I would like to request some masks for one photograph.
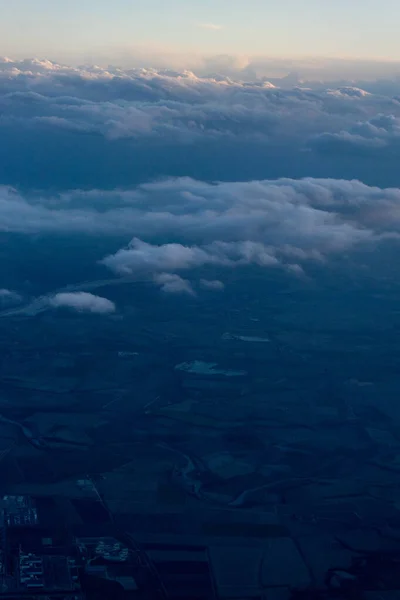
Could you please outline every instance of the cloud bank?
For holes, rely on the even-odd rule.
[[[339,251],[358,242],[386,234],[398,233],[400,221],[400,189],[372,187],[357,181],[306,178],[299,180],[287,179],[241,182],[221,182],[209,183],[188,178],[176,178],[141,185],[129,190],[76,190],[61,194],[40,196],[36,194],[22,193],[6,186],[0,187],[0,231],[31,234],[48,233],[78,233],[88,235],[129,235],[133,238],[129,250],[129,255],[140,264],[146,264],[150,267],[160,263],[160,270],[175,266],[178,244],[189,246],[183,262],[191,266],[211,259],[205,250],[199,253],[189,248],[192,243],[209,249],[216,242],[241,244],[248,242],[268,244],[272,248],[294,247],[327,253]],[[161,257],[156,250],[149,254],[146,243],[161,236],[169,240]],[[121,264],[126,256],[125,250],[121,250]],[[246,246],[241,246],[241,253],[246,254]]]
[[[111,254],[99,258],[99,263],[118,276],[152,280],[165,291],[193,293],[192,284],[183,277],[183,273],[191,273],[202,287],[218,289],[224,285],[221,276],[205,276],[201,270],[222,271],[255,267],[262,269],[284,269],[292,273],[301,272],[311,263],[321,264],[346,253],[374,248],[391,240],[396,242],[400,234],[400,190],[395,188],[383,189],[369,186],[357,181],[315,179],[209,183],[181,178],[145,184],[130,190],[100,191],[76,191],[43,198],[21,194],[5,187],[0,192],[0,232],[25,234],[70,235],[132,238],[130,242]],[[93,301],[92,296],[61,296],[63,300]]]
[[[0,153],[0,182],[27,187],[46,188],[128,186],[160,177],[188,175],[195,179],[216,180],[245,180],[294,176],[304,176],[360,179],[374,185],[400,185],[398,170],[388,161],[400,118],[400,101],[396,95],[374,89],[367,90],[352,82],[337,85],[305,82],[301,83],[295,75],[268,79],[254,75],[252,80],[241,78],[239,64],[227,57],[219,58],[228,70],[235,65],[237,79],[216,72],[201,76],[191,71],[158,70],[149,68],[120,69],[115,67],[102,68],[97,66],[70,67],[43,60],[0,61],[0,133],[3,143]],[[361,153],[352,161],[339,151],[326,157],[327,146],[346,144],[349,140],[353,145],[370,148],[376,167],[372,172],[367,158]]]
[[[21,64],[0,63],[0,105],[2,109],[1,126],[17,125],[45,130],[65,130],[79,134],[99,134],[109,139],[163,137],[188,143],[206,138],[245,136],[280,138],[299,134],[306,136],[323,127],[337,129],[357,118],[373,116],[380,109],[391,110],[400,117],[400,104],[397,100],[368,93],[361,89],[350,86],[336,89],[326,88],[315,90],[299,86],[295,80],[289,89],[279,87],[285,80],[270,81],[263,79],[247,82],[221,76],[199,77],[190,71],[176,72],[170,70],[138,69],[127,70],[92,67],[77,68],[65,67],[44,61],[25,61]]]

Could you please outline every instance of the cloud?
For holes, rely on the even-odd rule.
[[[212,23],[199,23],[197,26],[201,28],[208,29],[208,30],[217,31],[223,29],[223,26],[221,25],[216,24]]]
[[[190,281],[200,281],[200,287],[218,289],[225,270],[253,268],[282,269],[290,273],[307,273],[310,263],[321,264],[344,253],[357,252],[376,247],[390,239],[395,241],[400,234],[400,189],[371,187],[357,181],[306,178],[301,180],[286,179],[243,182],[226,182],[210,183],[183,177],[144,184],[129,190],[76,190],[54,196],[20,193],[10,188],[0,189],[0,232],[27,234],[82,236],[96,236],[104,242],[107,238],[122,245],[119,249],[98,257],[100,264],[119,276],[151,281],[163,285],[166,292],[183,285],[179,279],[166,279],[167,274],[180,275],[191,272]]]
[[[0,182],[27,188],[53,189],[131,186],[148,180],[185,175],[201,180],[254,180],[304,176],[360,179],[372,185],[399,186],[400,180],[395,162],[380,154],[382,148],[390,149],[396,140],[388,141],[382,133],[373,138],[366,137],[358,128],[379,118],[400,119],[400,100],[393,94],[384,93],[370,82],[335,82],[307,81],[294,71],[295,62],[266,61],[222,55],[203,60],[203,70],[107,67],[93,66],[67,66],[44,60],[0,61],[0,135],[3,143],[0,148]],[[339,150],[343,147],[349,148],[348,137],[355,148],[361,148],[356,159],[349,163],[349,155]],[[318,66],[311,61],[307,68],[309,73]],[[261,64],[271,73],[271,77],[262,74]],[[371,155],[375,158],[374,170],[369,163]],[[287,74],[278,78],[279,66]]]
[[[22,297],[17,292],[5,288],[1,288],[0,291],[0,303],[7,303],[5,304],[14,303],[18,303],[22,301]]]
[[[279,88],[279,80],[275,85],[264,78],[247,82],[213,74],[201,77],[190,71],[143,69],[122,70],[117,68],[83,67],[66,67],[46,61],[22,61],[18,63],[0,63],[0,93],[1,123],[3,127],[12,124],[20,127],[60,129],[82,134],[99,134],[111,140],[127,138],[161,136],[165,139],[195,140],[209,137],[245,135],[282,137],[291,132],[292,137],[307,129],[308,135],[326,125],[339,132],[354,116],[371,117],[381,108],[392,108],[400,117],[400,104],[353,86],[312,90],[298,87],[297,81],[293,81],[290,89]],[[238,67],[237,62],[230,57],[217,57],[219,64],[225,64],[228,70]],[[218,66],[210,62],[210,69]]]
[[[400,232],[400,178],[397,159],[400,148],[400,100],[381,91],[389,89],[389,79],[383,87],[371,81],[306,82],[304,73],[319,72],[321,65],[311,62],[297,72],[296,61],[277,61],[222,55],[204,60],[200,70],[59,65],[48,60],[0,61],[0,182],[0,233],[48,236],[91,236],[99,249],[93,260],[115,275],[149,280],[167,292],[222,288],[227,270],[276,269],[299,276],[307,275],[311,263],[322,265],[340,259],[344,252],[356,254],[396,239]]]
[[[400,220],[400,189],[371,187],[357,181],[306,178],[302,180],[283,179],[262,181],[209,183],[185,178],[178,178],[142,185],[130,190],[113,190],[72,191],[54,196],[20,193],[8,187],[0,188],[0,232],[34,234],[77,234],[93,236],[128,236],[133,239],[130,244],[104,260],[105,265],[121,272],[154,271],[164,272],[172,269],[193,268],[205,264],[223,264],[246,260],[273,263],[278,254],[288,256],[295,253],[314,258],[340,252],[360,243],[376,242],[380,235],[398,233]],[[159,245],[160,236],[166,241]]]
[[[205,289],[217,291],[222,291],[225,287],[225,286],[223,282],[218,280],[213,280],[201,279],[200,282],[201,287]]]
[[[137,212],[133,226],[137,236],[146,237],[147,241],[135,236],[129,245],[104,258],[101,263],[118,275],[157,280],[160,274],[190,272],[197,278],[203,269],[241,269],[253,266],[260,268],[281,268],[292,274],[303,275],[310,261],[320,263],[342,254],[399,238],[400,228],[400,190],[372,188],[358,182],[305,179],[301,181],[287,180],[212,184],[184,179],[159,182],[142,186],[131,200],[135,204],[147,207],[143,213]],[[200,286],[217,289],[224,285],[219,281],[208,281],[200,275]],[[172,240],[165,243],[156,242],[159,236]]]
[[[69,308],[81,312],[87,312],[99,314],[109,314],[115,312],[116,309],[115,304],[108,299],[85,292],[66,292],[64,293],[59,293],[49,299],[49,304],[55,308]]]
[[[190,247],[175,243],[170,243],[157,246],[145,242],[135,237],[128,247],[120,250],[115,254],[107,257],[102,261],[104,265],[121,275],[145,275],[150,273],[167,271],[183,270],[198,267],[206,264],[219,263],[221,262],[218,257],[207,249],[200,248],[195,246]]]
[[[297,79],[308,85],[333,82],[339,85],[353,85],[355,81],[362,89],[365,85],[375,90],[384,88],[385,94],[400,88],[399,76],[400,62],[396,61],[329,58],[295,58],[263,56],[245,56],[233,54],[213,55],[201,55],[190,53],[172,53],[163,49],[158,51],[148,47],[126,46],[107,48],[103,55],[97,54],[95,62],[99,65],[117,65],[124,71],[143,68],[150,69],[174,69],[178,71],[190,70],[201,76],[215,72],[242,80],[250,75],[252,81],[256,78],[283,78],[296,72]],[[105,68],[86,64],[94,60],[75,62],[75,66],[62,65],[48,60],[33,59],[15,60],[8,58],[0,58],[0,69],[12,76],[28,73],[33,76],[57,73],[61,75],[78,73],[83,68],[78,66],[85,62],[84,70],[89,74],[99,73]]]
[[[163,271],[176,268],[191,268],[203,264],[221,263],[222,256],[258,256],[261,262],[260,244],[269,248],[275,257],[277,251],[287,254],[294,251],[328,254],[341,251],[363,241],[374,240],[381,232],[397,232],[399,226],[400,190],[396,188],[381,188],[368,186],[358,181],[307,178],[300,180],[285,179],[242,182],[227,182],[211,183],[184,178],[177,178],[141,185],[129,190],[98,190],[84,191],[76,190],[54,196],[20,193],[9,187],[0,188],[0,231],[31,234],[44,233],[76,233],[88,235],[130,235],[133,241],[114,255],[121,272],[139,269]],[[150,245],[161,236],[168,241],[160,246]],[[380,213],[379,221],[370,219],[370,213]],[[111,266],[115,258],[106,261]]]
[[[358,122],[350,127],[348,130],[343,130],[337,133],[322,133],[314,137],[311,141],[311,145],[322,151],[346,151],[369,150],[373,152],[380,149],[391,146],[398,149],[400,144],[400,118],[393,115],[379,114],[369,120],[364,122]]]
[[[176,274],[168,273],[161,273],[154,276],[154,282],[161,287],[161,291],[172,294],[188,294],[194,296],[195,293],[189,281],[182,278]]]

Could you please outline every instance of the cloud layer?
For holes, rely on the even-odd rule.
[[[131,239],[130,243],[105,257],[98,256],[100,263],[119,276],[152,280],[166,292],[192,292],[191,283],[182,277],[184,273],[194,273],[200,287],[219,289],[221,276],[204,276],[202,269],[221,271],[249,267],[285,269],[292,273],[300,273],[310,262],[321,263],[355,250],[364,250],[392,240],[396,242],[400,234],[400,189],[370,187],[358,181],[305,179],[224,183],[209,183],[183,178],[145,184],[130,190],[100,191],[77,191],[42,198],[21,194],[5,187],[0,192],[0,232],[25,234],[62,234]],[[91,297],[78,296],[79,301],[88,301]]]
[[[353,119],[374,116],[380,109],[390,110],[400,117],[400,104],[397,100],[368,93],[354,86],[312,89],[299,86],[294,79],[291,88],[280,87],[286,80],[276,80],[272,83],[264,79],[246,82],[217,75],[210,77],[198,77],[192,71],[176,72],[168,70],[140,69],[123,70],[94,67],[77,68],[65,67],[45,61],[24,61],[20,63],[0,62],[0,105],[2,109],[1,126],[11,124],[42,129],[65,130],[79,134],[98,134],[110,139],[164,136],[189,143],[209,136],[215,138],[222,136],[271,136],[278,138],[296,135],[304,136],[324,127],[337,131]]]
[[[176,243],[188,245],[201,243],[206,249],[215,242],[231,243],[256,242],[268,243],[272,247],[288,246],[315,249],[323,253],[334,252],[380,234],[398,232],[400,220],[400,189],[371,187],[357,181],[306,178],[301,180],[287,179],[241,182],[223,182],[209,183],[188,178],[176,178],[141,185],[129,190],[79,190],[53,195],[22,193],[6,186],[0,187],[0,231],[33,234],[50,232],[114,235],[131,235],[133,239],[129,251],[141,263],[144,252],[150,265],[159,260],[158,255],[148,255],[145,241],[167,236],[169,241],[162,256],[162,267],[173,266],[176,259]],[[189,264],[204,262],[204,256],[188,250],[185,261]],[[125,255],[121,250],[121,262]],[[241,252],[247,253],[243,245]]]
[[[303,264],[312,261],[321,262],[357,248],[365,248],[399,236],[400,216],[400,191],[396,189],[381,190],[356,182],[305,179],[301,181],[288,180],[209,184],[185,179],[144,185],[132,194],[131,203],[144,207],[136,212],[133,227],[135,236],[128,246],[103,259],[102,263],[119,275],[144,276],[190,271],[206,267],[229,269],[254,265],[263,268],[284,268],[292,272],[301,272]],[[203,287],[219,287],[219,282],[202,282]],[[156,243],[159,237],[172,240],[166,243]]]
[[[326,264],[346,253],[360,253],[398,239],[400,231],[400,177],[398,166],[400,131],[400,99],[375,82],[363,87],[357,82],[301,83],[295,73],[280,79],[251,76],[249,64],[224,56],[208,63],[206,76],[187,71],[62,66],[46,60],[0,60],[0,235],[84,236],[113,240],[92,259],[97,269],[119,276],[150,280],[165,293],[193,295],[203,290],[216,291],[223,289],[227,271],[249,269],[282,269],[295,276],[308,271],[310,263]],[[61,296],[51,301],[92,311],[99,306],[95,296]],[[227,75],[230,69],[236,78]]]
[[[158,177],[188,175],[196,179],[219,180],[244,180],[293,176],[357,178],[376,185],[400,185],[398,172],[394,164],[389,164],[387,154],[380,155],[383,145],[388,151],[396,141],[400,108],[399,98],[377,88],[363,89],[356,82],[337,85],[307,82],[301,84],[295,75],[270,80],[253,74],[253,80],[245,79],[243,70],[227,57],[219,57],[226,72],[234,63],[237,80],[211,69],[219,66],[210,63],[208,76],[200,76],[190,71],[85,67],[68,67],[47,61],[29,60],[15,62],[6,59],[0,60],[0,134],[4,144],[0,149],[0,182],[28,187],[53,188],[131,185]],[[327,147],[339,148],[348,142],[358,147],[369,148],[377,165],[372,173],[367,157],[361,153],[351,161],[341,152],[326,154]],[[390,177],[384,182],[388,169]]]

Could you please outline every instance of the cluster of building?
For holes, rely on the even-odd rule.
[[[87,537],[78,537],[64,524],[42,525],[35,499],[27,496],[4,496],[1,500],[1,552],[0,570],[1,596],[6,599],[67,600],[82,600],[119,598],[126,600],[133,598],[161,598],[158,581],[155,573],[150,571],[149,562],[133,544],[129,546],[122,541],[109,535],[102,536],[98,534]]]

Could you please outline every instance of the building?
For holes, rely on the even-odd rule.
[[[34,526],[39,524],[37,509],[34,500],[28,496],[3,496],[0,505],[2,508],[3,522],[5,526],[13,527],[24,526]]]

